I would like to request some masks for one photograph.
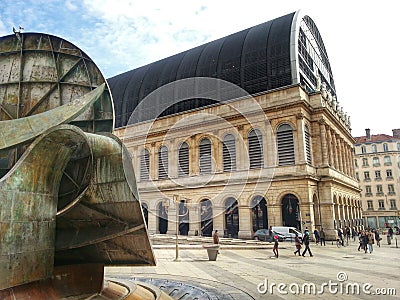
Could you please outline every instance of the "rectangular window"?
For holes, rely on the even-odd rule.
[[[357,171],[355,175],[357,180],[359,181],[359,173]]]
[[[383,194],[383,190],[382,185],[378,185],[376,186],[377,190],[377,194]]]
[[[369,186],[365,186],[366,190],[366,196],[372,196],[372,193],[371,186],[367,185]]]
[[[378,206],[379,210],[384,210],[385,208],[384,204],[384,200],[378,200]]]
[[[364,179],[366,180],[370,180],[370,175],[368,171],[366,172],[364,172]]]
[[[390,169],[388,170],[386,170],[386,176],[389,178],[393,178],[392,174],[392,170]]]
[[[389,195],[394,195],[395,194],[394,185],[392,184],[388,184],[388,191]]]
[[[381,179],[381,172],[379,171],[375,171],[375,179]]]
[[[392,210],[396,210],[397,209],[396,206],[396,200],[394,199],[390,199],[390,209]]]
[[[367,158],[363,158],[362,160],[363,162],[362,166],[368,166],[368,159]]]
[[[367,210],[373,210],[373,201],[372,200],[368,200],[367,203]]]

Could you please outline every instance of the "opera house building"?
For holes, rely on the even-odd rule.
[[[179,234],[210,236],[215,229],[227,237],[251,238],[257,229],[273,226],[292,226],[304,231],[324,228],[328,238],[335,238],[335,229],[349,226],[358,228],[363,226],[360,193],[354,167],[354,140],[351,134],[350,118],[341,107],[350,99],[338,99],[330,62],[320,33],[312,18],[297,11],[110,78],[107,80],[113,98],[115,113],[115,133],[124,143],[131,155],[143,210],[149,233],[174,234],[178,223]]]

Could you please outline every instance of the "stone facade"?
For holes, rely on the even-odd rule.
[[[121,138],[132,155],[140,197],[148,223],[149,233],[176,233],[176,220],[180,218],[180,231],[184,234],[210,234],[210,230],[217,230],[227,236],[237,236],[241,238],[251,238],[256,229],[282,225],[293,225],[302,230],[323,227],[329,239],[335,238],[335,228],[347,226],[361,226],[362,215],[358,184],[355,178],[353,146],[355,140],[351,137],[349,118],[344,115],[337,102],[324,91],[309,94],[299,84],[267,92],[254,97],[248,97],[162,118],[117,129],[115,133]],[[228,133],[234,136],[234,155],[235,167],[227,171],[225,167],[223,139]],[[249,136],[253,129],[258,129],[261,152],[261,165],[252,166]],[[203,173],[200,167],[202,163],[200,144],[205,137],[211,142],[211,170]],[[183,176],[179,172],[179,148],[182,142],[189,144],[189,174]],[[168,162],[166,178],[159,178],[160,164],[160,146],[166,146]],[[258,111],[241,113],[255,103],[260,107]],[[285,135],[278,133],[281,128],[286,128]],[[146,148],[148,155],[145,160],[142,153]],[[288,160],[284,151],[292,151]],[[143,176],[147,167],[149,177]],[[177,210],[182,217],[177,218]],[[290,160],[291,154],[295,160]]]
[[[357,137],[355,147],[355,156],[356,176],[362,190],[361,196],[363,213],[365,220],[365,226],[373,228],[383,228],[389,226],[400,226],[400,212],[399,208],[400,204],[400,134],[399,129],[393,129],[393,136],[384,134],[371,135],[370,129],[366,129],[366,135],[362,137]]]

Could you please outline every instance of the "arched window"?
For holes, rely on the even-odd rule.
[[[307,125],[305,125],[304,131],[305,137],[304,135],[305,139],[306,157],[307,162],[310,166],[312,164],[311,147],[310,138],[310,134],[309,129]]]
[[[262,168],[263,166],[263,146],[262,135],[259,129],[254,129],[249,132],[248,137],[248,147],[249,155],[250,169]]]
[[[383,146],[383,151],[385,152],[389,151],[388,146],[388,144],[384,143]]]
[[[189,176],[189,147],[187,143],[185,142],[183,142],[180,146],[178,152],[178,176],[181,177],[185,176]]]
[[[168,148],[165,146],[161,146],[158,153],[158,179],[163,179],[168,178]]]
[[[226,172],[235,171],[236,169],[236,152],[235,137],[231,134],[227,134],[223,139],[223,145],[222,143],[223,149],[223,171]]]
[[[376,145],[372,145],[372,152],[375,153],[377,152],[377,146]]]
[[[200,174],[210,174],[212,170],[212,162],[211,147],[211,143],[209,139],[208,138],[204,138],[200,141],[199,148],[199,162]]]
[[[140,159],[140,179],[143,180],[148,180],[149,178],[149,157],[150,159],[149,151],[146,149],[144,149],[141,154]]]
[[[278,127],[277,132],[277,138],[278,160],[278,164],[281,165],[291,165],[295,164],[294,142],[293,135],[293,130],[291,126],[287,124],[283,124]]]

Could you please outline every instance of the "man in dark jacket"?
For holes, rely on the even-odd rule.
[[[313,256],[309,247],[310,242],[310,238],[309,233],[310,232],[306,231],[304,236],[303,239],[303,243],[305,246],[305,248],[302,254],[303,258],[304,257],[307,250],[308,250],[310,257],[312,257]]]

